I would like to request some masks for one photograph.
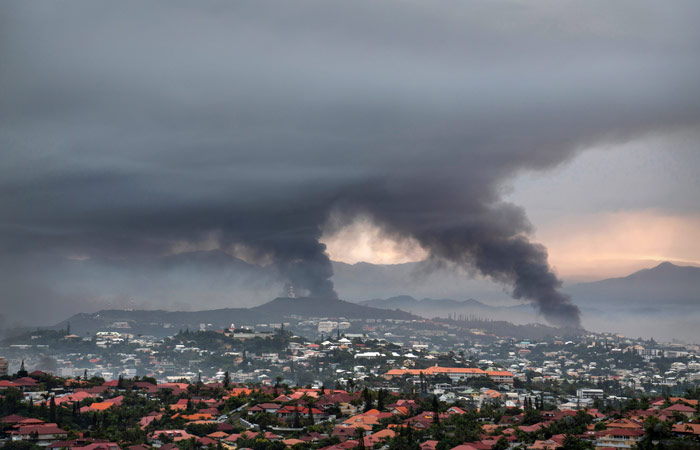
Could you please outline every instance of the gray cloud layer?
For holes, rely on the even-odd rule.
[[[513,288],[513,296],[533,302],[547,319],[556,324],[578,325],[578,310],[558,290],[559,283],[548,267],[545,248],[528,242],[529,224],[522,210],[500,200],[500,185],[520,170],[551,168],[593,143],[625,139],[652,131],[698,126],[700,115],[698,3],[610,2],[563,3],[362,1],[144,3],[7,1],[0,6],[0,146],[0,247],[5,275],[2,305],[51,303],[51,293],[35,290],[47,278],[44,269],[31,270],[17,261],[47,255],[75,255],[126,259],[166,254],[176,242],[197,241],[216,231],[224,247],[242,242],[250,252],[272,260],[298,288],[320,296],[333,296],[332,269],[319,238],[330,215],[370,214],[387,232],[414,236],[435,258],[461,263]],[[70,300],[63,299],[52,310],[70,309]]]

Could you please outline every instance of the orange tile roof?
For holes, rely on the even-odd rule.
[[[669,400],[672,404],[673,403],[681,402],[691,406],[697,406],[699,402],[697,399],[688,399],[680,397],[670,397]]]
[[[190,421],[205,420],[211,420],[214,418],[212,414],[199,413],[195,413],[195,414],[186,415],[182,415],[181,417],[186,420]]]
[[[252,389],[247,388],[235,387],[237,388],[232,388],[229,392],[234,396],[246,395],[250,395],[252,393]]]
[[[343,427],[348,427],[357,428],[359,427],[367,429],[371,429],[373,425],[379,424],[379,420],[377,415],[372,415],[360,414],[351,417],[342,422]]]
[[[685,423],[683,424],[674,424],[671,431],[678,433],[691,434],[696,435],[700,435],[700,424]]]
[[[407,415],[409,411],[410,410],[406,407],[402,406],[398,406],[392,409],[399,415]]]
[[[366,448],[370,448],[384,439],[393,438],[396,434],[396,432],[390,429],[384,429],[377,432],[363,438],[364,442]]]
[[[89,405],[90,410],[102,411],[106,410],[115,405],[113,402],[96,402]]]
[[[641,424],[630,420],[625,418],[621,418],[623,419],[618,419],[611,422],[605,426],[609,429],[640,429],[644,427]]]
[[[206,435],[209,437],[213,439],[222,439],[228,436],[228,434],[222,431],[217,431]]]

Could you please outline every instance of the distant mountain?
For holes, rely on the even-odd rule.
[[[382,299],[375,299],[362,301],[358,304],[377,308],[390,309],[399,309],[405,311],[412,312],[424,316],[433,317],[442,315],[444,313],[463,313],[468,310],[473,312],[482,311],[494,312],[500,309],[485,304],[473,299],[462,300],[446,299],[437,299],[425,298],[420,300],[408,295],[401,295]]]
[[[131,258],[127,259],[103,257],[73,259],[58,255],[29,258],[21,264],[43,274],[41,278],[27,280],[27,288],[18,293],[2,292],[9,298],[14,298],[13,307],[0,312],[0,329],[45,325],[80,312],[92,313],[97,311],[128,309],[182,311],[254,307],[283,294],[285,285],[288,281],[284,269],[275,264],[260,265],[244,261],[221,250],[183,252],[153,257]],[[485,280],[473,279],[455,267],[436,267],[428,262],[387,265],[360,263],[351,265],[333,261],[335,273],[332,280],[340,297],[352,303],[373,298],[385,298],[405,293],[418,298],[477,298],[486,303],[503,301],[507,296],[500,287]]]
[[[595,282],[576,284],[565,289],[580,307],[593,307],[607,309],[618,309],[623,308],[629,311],[645,312],[666,310],[671,307],[677,310],[696,309],[700,306],[700,267],[680,266],[665,262],[653,268],[641,270],[624,277],[607,279]]]
[[[361,262],[354,264],[349,264],[333,261],[334,272],[333,281],[337,291],[342,298],[356,303],[370,299],[385,299],[404,294],[417,298],[454,299],[477,298],[484,302],[500,303],[510,298],[501,286],[481,277],[466,273],[461,268],[453,266],[438,266],[428,261],[384,265]]]
[[[612,331],[635,337],[653,337],[658,340],[679,339],[688,342],[700,343],[700,268],[674,265],[670,263],[662,263],[655,267],[634,272],[629,276],[573,285],[564,289],[581,309],[584,327],[593,331]]]
[[[93,334],[98,331],[112,331],[159,336],[171,335],[186,329],[194,330],[199,329],[200,324],[210,324],[217,329],[226,328],[233,324],[237,326],[246,325],[254,325],[262,321],[263,316],[246,308],[228,308],[204,311],[176,311],[154,310],[127,310],[117,309],[103,310],[93,313],[79,313],[49,328],[64,329],[69,323],[72,333],[85,336]]]
[[[130,310],[104,310],[89,314],[85,313],[77,314],[58,324],[54,328],[64,328],[70,323],[72,333],[83,335],[101,330],[125,331],[133,334],[170,335],[181,329],[199,329],[200,324],[206,324],[216,329],[226,328],[233,324],[237,326],[253,326],[260,323],[280,323],[294,317],[302,318],[357,319],[399,319],[406,320],[417,319],[414,315],[401,311],[379,309],[335,299],[303,298],[277,298],[262,305],[251,308],[232,308],[198,311]]]
[[[510,324],[529,324],[535,322],[542,322],[541,318],[537,316],[536,312],[530,304],[525,303],[513,306],[491,306],[474,299],[458,300],[446,298],[435,299],[429,298],[417,299],[408,295],[401,295],[382,299],[375,299],[358,302],[362,305],[394,310],[398,309],[427,318],[458,318],[462,320],[492,320],[513,322]]]
[[[281,297],[257,307],[251,308],[251,311],[261,314],[267,318],[281,318],[294,316],[303,317],[319,317],[357,319],[397,319],[410,320],[417,317],[404,311],[382,309],[335,299],[301,298],[289,298]]]
[[[251,308],[231,308],[201,311],[127,310],[104,310],[91,314],[85,313],[77,314],[50,328],[65,329],[70,322],[71,332],[83,336],[92,335],[98,331],[112,331],[159,336],[169,336],[186,329],[197,330],[201,324],[206,324],[208,329],[222,329],[234,324],[238,327],[267,323],[293,322],[309,318],[348,319],[391,319],[414,320],[420,317],[397,309],[384,309],[333,299],[303,298],[277,298],[262,305]],[[582,330],[564,330],[540,324],[515,324],[502,320],[498,321],[487,318],[467,317],[466,314],[462,320],[450,322],[463,327],[480,330],[485,333],[492,334],[490,338],[509,337],[520,339],[539,339],[552,335],[573,336],[579,334]],[[392,299],[366,301],[393,306],[412,303],[420,305],[435,313],[435,303],[447,308],[472,305],[481,308],[497,310],[472,299],[460,301],[448,299],[429,299],[417,300],[406,295]],[[427,314],[423,317],[435,317],[437,314]]]

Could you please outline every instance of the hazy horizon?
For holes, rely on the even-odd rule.
[[[250,267],[245,268],[242,278],[235,278],[242,266],[227,264],[238,260],[228,254],[223,261],[221,252],[215,250],[184,253],[163,258],[161,262],[149,261],[133,267],[133,260],[129,264],[98,268],[104,278],[97,278],[92,285],[84,283],[80,285],[83,290],[99,289],[108,294],[93,298],[86,298],[81,306],[59,314],[51,313],[51,318],[30,323],[19,321],[6,320],[0,328],[11,328],[31,326],[52,326],[77,313],[92,313],[105,309],[130,310],[198,311],[221,308],[250,307],[261,305],[279,296],[285,297],[278,271],[271,267],[272,272],[250,272]],[[474,278],[466,277],[454,268],[419,268],[422,263],[407,263],[388,265],[336,263],[335,283],[341,299],[353,302],[407,295],[419,300],[425,298],[462,300],[475,299],[490,309],[473,308],[438,310],[427,306],[422,312],[407,308],[400,308],[428,318],[460,313],[523,324],[547,322],[535,310],[511,298],[503,288],[479,277]],[[697,309],[677,306],[662,314],[661,310],[642,312],[647,306],[620,305],[606,309],[606,301],[588,305],[577,295],[572,296],[583,311],[583,326],[592,331],[619,332],[632,337],[654,338],[660,340],[678,339],[700,343],[700,335],[694,325],[699,318]],[[177,281],[183,270],[192,270],[193,266],[206,270],[205,283],[188,286]],[[123,284],[123,280],[128,280],[140,290],[139,295],[118,294],[118,290]],[[225,286],[238,286],[246,292],[221,294]],[[80,269],[77,273],[92,275],[83,265],[92,261],[76,261]],[[148,271],[141,275],[138,282],[133,282],[134,272]],[[276,281],[278,286],[266,290],[263,285]],[[360,270],[348,272],[337,264]],[[565,292],[580,285],[564,286]],[[185,280],[192,280],[194,274],[190,274]],[[153,272],[165,269],[165,273]],[[626,308],[628,314],[620,314]]]

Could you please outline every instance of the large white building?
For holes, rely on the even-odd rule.
[[[605,394],[602,389],[577,389],[577,397],[580,399],[586,399],[603,398]]]
[[[321,333],[330,333],[337,329],[338,327],[338,322],[334,321],[319,321],[318,326],[318,332]]]

